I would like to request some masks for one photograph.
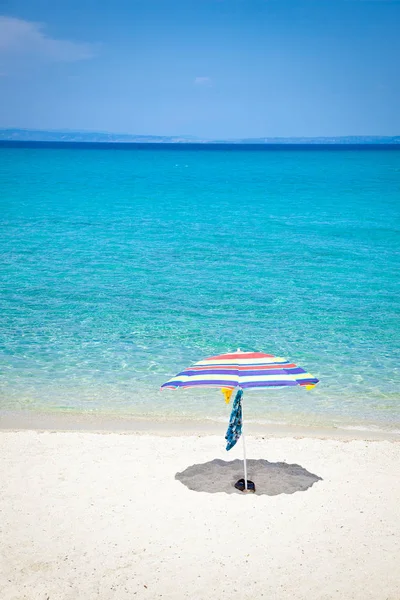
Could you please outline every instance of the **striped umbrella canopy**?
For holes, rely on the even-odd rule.
[[[259,352],[243,352],[239,350],[237,352],[210,357],[196,363],[183,371],[161,386],[163,388],[213,387],[233,389],[237,387],[241,389],[298,386],[312,387],[317,384],[319,380],[299,366],[283,358]]]
[[[233,408],[227,435],[234,436],[233,446],[238,438],[242,435],[243,447],[244,480],[239,480],[236,485],[243,481],[244,491],[251,489],[255,490],[254,483],[247,480],[247,470],[245,441],[243,429],[243,409],[242,400],[243,390],[252,388],[257,389],[276,387],[284,387],[303,386],[307,389],[313,388],[319,380],[299,366],[283,358],[259,352],[242,352],[239,348],[236,352],[210,357],[200,361],[180,373],[162,385],[162,389],[171,389],[195,387],[222,388],[228,403],[233,389],[239,389]]]

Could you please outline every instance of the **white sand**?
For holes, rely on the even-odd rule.
[[[223,437],[167,437],[79,432],[0,432],[0,525],[1,529],[0,600],[155,599],[283,599],[400,600],[400,443],[386,441],[364,442],[359,440],[349,442],[312,439],[248,439],[248,453],[251,458],[299,465],[304,470],[271,465],[272,480],[267,474],[261,486],[261,476],[251,473],[267,495],[253,495],[195,492],[174,478],[176,473],[217,458],[230,461],[241,457],[241,444],[228,453],[223,450]],[[288,475],[294,490],[298,484],[293,477],[309,477],[306,472],[322,478],[303,491],[285,494]],[[198,487],[209,483],[206,467],[194,468]]]

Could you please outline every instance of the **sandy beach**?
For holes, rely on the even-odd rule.
[[[393,600],[400,599],[400,486],[398,475],[400,444],[392,441],[377,441],[248,437],[249,475],[256,483],[257,495],[244,495],[231,488],[241,468],[241,443],[227,454],[221,436],[169,436],[78,431],[58,432],[0,431],[1,464],[0,468],[2,551],[0,571],[1,600],[131,599],[136,598],[200,599],[263,598]]]

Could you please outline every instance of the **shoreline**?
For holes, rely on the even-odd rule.
[[[57,412],[51,413],[27,411],[0,411],[0,432],[13,432],[30,430],[35,431],[74,431],[100,433],[112,433],[161,436],[168,437],[224,435],[227,427],[227,422],[208,421],[191,419],[169,420],[158,420],[135,417],[80,413],[65,413]],[[250,421],[245,423],[245,429],[246,435],[255,436],[266,436],[274,438],[294,438],[325,439],[349,441],[354,440],[400,442],[400,430],[388,430],[358,426],[329,427],[319,426],[302,426],[289,424],[259,423]]]

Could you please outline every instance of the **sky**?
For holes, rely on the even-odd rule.
[[[400,135],[400,0],[67,0],[0,0],[0,126],[36,129],[103,131],[144,135],[190,135],[207,139],[364,135]]]

